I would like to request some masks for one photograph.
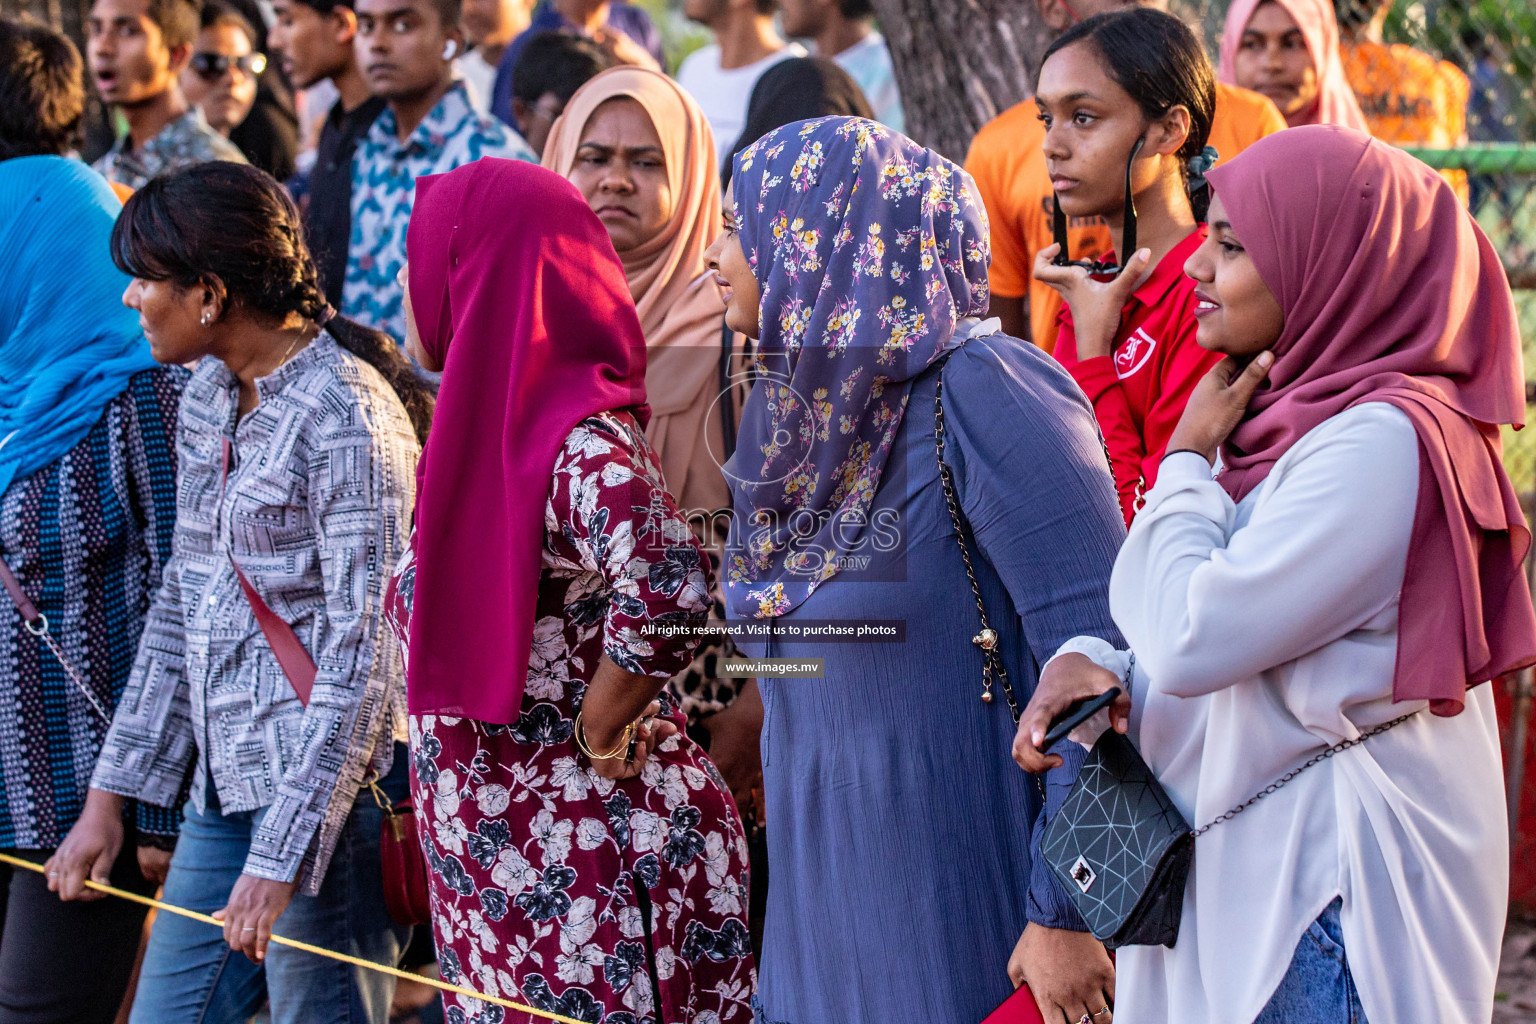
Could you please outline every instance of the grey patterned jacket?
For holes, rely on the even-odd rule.
[[[206,786],[211,785],[223,813],[269,808],[254,835],[244,871],[258,877],[303,883],[303,892],[316,893],[349,811],[369,771],[388,771],[396,737],[404,738],[404,673],[396,645],[381,616],[386,577],[407,543],[419,448],[405,410],[381,375],[324,334],[258,385],[259,406],[236,424],[238,381],[218,359],[204,359],[184,390],[178,428],[178,514],[172,556],[149,615],[134,667],[98,760],[91,786],[163,806],[176,803],[191,768],[191,800],[204,811]],[[319,667],[309,704],[301,705],[278,665],[239,586],[231,555],[274,612],[290,623]],[[234,450],[227,488],[221,488],[223,439],[234,434]]]
[[[136,189],[141,188],[153,177],[199,163],[218,160],[240,163],[248,162],[237,147],[209,126],[199,107],[192,106],[185,114],[169,123],[138,150],[131,149],[131,138],[126,135],[119,137],[109,151],[91,166],[109,180]]]

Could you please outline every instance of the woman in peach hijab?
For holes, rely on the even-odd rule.
[[[1261,93],[1273,100],[1291,127],[1312,124],[1337,124],[1367,132],[1369,128],[1346,76],[1339,52],[1339,29],[1331,0],[1234,0],[1229,9],[1221,42],[1219,80]]]
[[[623,264],[647,345],[647,387],[653,411],[647,437],[661,458],[664,477],[682,510],[702,526],[704,517],[731,505],[721,466],[726,458],[722,417],[709,415],[719,394],[725,302],[715,277],[705,266],[703,253],[721,225],[720,186],[712,155],[713,134],[699,107],[675,82],[658,72],[635,67],[615,67],[593,78],[574,95],[545,145],[544,165],[574,182],[604,224]]]
[[[731,503],[723,468],[734,447],[735,428],[744,396],[737,337],[724,328],[725,301],[715,274],[706,267],[704,253],[723,222],[713,132],[694,98],[663,73],[627,65],[600,73],[575,93],[551,132],[544,151],[544,165],[574,183],[606,228],[623,265],[646,342],[646,385],[652,413],[646,433],[661,462],[665,483],[706,548],[718,576]],[[756,745],[762,706],[750,684],[744,701],[736,701],[738,680],[717,678],[716,661],[734,652],[724,635],[702,647],[692,666],[673,681],[693,734],[707,746],[740,801],[748,797],[760,767]],[[718,620],[725,617],[717,599]]]

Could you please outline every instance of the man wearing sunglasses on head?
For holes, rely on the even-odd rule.
[[[201,110],[188,102],[177,79],[190,64],[198,31],[200,4],[193,0],[95,0],[87,23],[87,55],[93,80],[102,99],[120,111],[128,129],[93,166],[109,180],[136,189],[158,174],[208,160],[246,161],[237,147],[209,126]]]

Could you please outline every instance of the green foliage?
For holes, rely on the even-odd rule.
[[[689,21],[684,17],[676,0],[630,0],[639,6],[643,7],[656,23],[663,36],[663,44],[669,72],[673,72],[690,53],[710,42],[710,35],[703,27]]]

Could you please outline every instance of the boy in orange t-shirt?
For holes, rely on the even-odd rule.
[[[1042,150],[1045,134],[1032,96],[995,117],[974,136],[964,167],[976,180],[989,216],[993,259],[989,275],[992,297],[992,315],[1002,317],[1004,332],[1034,342],[1049,353],[1054,349],[1061,298],[1055,291],[1031,278],[1035,254],[1052,243],[1053,194]],[[1225,161],[1259,139],[1287,127],[1274,102],[1257,93],[1218,82],[1216,109],[1209,142]],[[1122,0],[1037,0],[1045,23],[1059,33],[1075,22],[1102,12],[1138,5]],[[1069,247],[1072,259],[1095,258],[1110,249],[1110,232],[1101,219],[1074,220],[1069,221]],[[1167,4],[1146,3],[1161,9]]]
[[[1467,75],[1452,64],[1402,44],[1386,44],[1382,39],[1384,22],[1392,0],[1334,0],[1341,31],[1341,58],[1350,86],[1355,93],[1373,136],[1396,145],[1453,148],[1466,142],[1466,107],[1471,91]],[[1465,202],[1469,199],[1466,172],[1446,171],[1444,175]]]

